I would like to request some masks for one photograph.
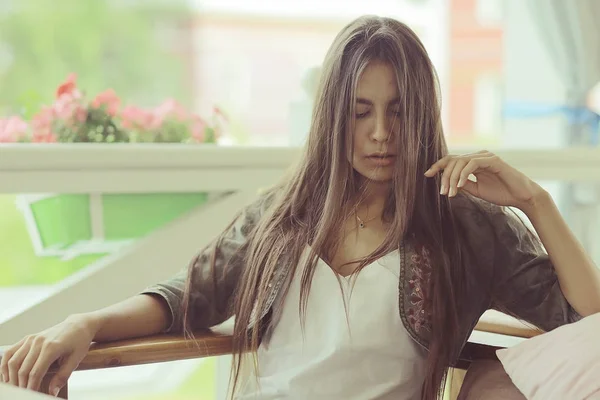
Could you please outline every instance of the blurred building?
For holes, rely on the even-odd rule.
[[[197,108],[205,110],[218,102],[232,118],[232,131],[236,140],[246,143],[280,145],[301,144],[308,129],[312,104],[303,84],[311,70],[319,66],[335,36],[343,26],[358,15],[369,13],[394,17],[406,23],[416,31],[424,43],[438,71],[442,88],[444,121],[449,140],[458,144],[497,143],[501,134],[503,39],[501,0],[410,0],[361,2],[355,1],[332,1],[326,6],[311,7],[311,2],[243,2],[228,0],[224,1],[203,1],[197,8],[194,30],[195,89],[197,94]]]
[[[502,0],[449,0],[450,4],[448,13],[450,38],[448,45],[449,59],[448,63],[449,73],[449,96],[445,105],[449,116],[447,127],[452,142],[459,144],[497,144],[500,140],[502,124],[503,78],[503,15]]]
[[[264,1],[242,2],[233,0],[219,1],[203,1],[197,9],[195,29],[195,47],[197,107],[204,111],[217,102],[232,118],[231,131],[238,142],[265,145],[301,144],[309,128],[312,105],[310,90],[305,89],[314,76],[335,36],[348,22],[360,15],[371,14],[390,16],[405,22],[417,32],[425,44],[443,80],[446,78],[446,56],[447,2],[443,0],[375,0],[370,2],[333,0],[326,3],[314,0],[291,2]]]

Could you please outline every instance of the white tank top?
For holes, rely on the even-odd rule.
[[[399,316],[398,293],[400,262],[399,254],[397,250],[368,265],[354,278],[340,276],[342,287],[341,291],[336,274],[321,258],[317,263],[309,296],[303,334],[299,313],[300,285],[302,268],[298,268],[284,302],[281,316],[268,343],[262,343],[258,351],[259,375],[257,388],[255,375],[243,384],[237,399],[250,400],[292,399],[305,400],[309,399],[404,400],[420,399],[421,387],[424,380],[426,353],[408,334]],[[301,260],[302,266],[308,253],[308,248]],[[344,295],[348,309],[344,309]]]

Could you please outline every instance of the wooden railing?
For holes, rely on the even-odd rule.
[[[113,342],[92,344],[88,353],[77,368],[78,371],[85,370],[92,370],[125,366],[130,366],[197,358],[219,356],[231,353],[232,343],[231,336],[206,331],[196,333],[194,340],[180,335],[159,335]],[[479,344],[468,342],[462,352],[460,359],[456,367],[465,370],[476,360],[497,360],[495,351],[504,347],[487,344]],[[492,333],[527,338],[540,334],[541,332],[529,329],[516,323],[512,326],[487,324],[483,328]],[[59,367],[53,365],[43,380],[41,391],[48,394],[48,385]],[[68,399],[68,386],[65,386],[59,394],[59,398]],[[2,357],[2,349],[0,349],[0,361]]]

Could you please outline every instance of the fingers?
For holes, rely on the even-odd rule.
[[[454,156],[448,155],[436,162],[425,172],[425,176],[429,177],[433,177],[434,176],[445,169],[449,162],[453,157]]]
[[[37,339],[37,341],[34,339],[32,344],[29,349],[21,365],[18,369],[18,383],[19,387],[24,388],[28,387],[28,383],[30,376],[31,370],[39,356],[41,351],[41,345]]]
[[[59,370],[56,374],[52,379],[49,385],[49,390],[50,394],[56,396],[59,392],[66,384],[69,378],[72,373],[77,367],[80,361],[75,355],[71,355],[71,356],[65,359]]]
[[[460,189],[470,192],[477,189],[476,184],[468,179],[470,175],[477,173],[492,167],[499,157],[487,151],[480,151],[480,152],[469,154],[462,156],[453,156],[451,155],[444,157],[435,163],[425,172],[425,176],[432,177],[443,171],[440,183],[440,194],[454,197]]]
[[[4,352],[2,356],[2,360],[0,360],[0,369],[2,372],[2,382],[7,384],[10,380],[10,372],[8,366],[8,362],[12,359],[16,352],[20,349],[22,344],[24,340],[22,340]]]
[[[449,193],[450,187],[450,177],[456,165],[457,161],[456,159],[451,159],[446,165],[443,170],[442,178],[441,179],[441,183],[440,194],[442,195],[446,195]]]
[[[2,376],[2,383],[9,383],[9,372],[8,361],[12,359],[13,355],[18,351],[25,341],[25,338],[20,341],[5,351],[0,361],[0,372]]]
[[[449,172],[448,192],[448,196],[453,197],[457,194],[458,190],[458,186],[462,171],[466,168],[465,167],[469,162],[469,160],[465,158],[458,158],[454,165],[454,166],[451,172]]]
[[[18,386],[18,373],[21,366],[23,362],[29,351],[30,345],[29,339],[21,345],[7,361],[8,371],[8,383],[15,386]]]
[[[463,188],[466,184],[470,182],[468,179],[471,174],[474,174],[481,168],[479,159],[470,159],[466,164],[464,168],[460,171],[459,175],[459,179],[457,184],[457,188]]]
[[[35,390],[39,390],[41,383],[49,368],[58,358],[60,353],[56,348],[55,344],[47,341],[41,336],[35,337],[31,336],[22,340],[5,352],[0,363],[0,368],[2,372],[2,378],[4,383],[8,383],[12,385]]]
[[[466,181],[466,182],[460,189],[474,196],[479,197],[479,192],[477,183],[469,180]]]
[[[37,391],[39,390],[42,381],[50,367],[59,357],[59,352],[55,349],[53,344],[47,342],[42,345],[36,357],[32,359],[33,361],[27,370],[28,376],[27,388]],[[21,369],[25,369],[24,365]],[[26,360],[23,364],[25,365]]]

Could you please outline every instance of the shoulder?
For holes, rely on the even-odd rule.
[[[470,239],[471,245],[476,247],[483,246],[480,250],[485,251],[489,250],[493,247],[503,246],[508,244],[512,245],[522,241],[534,242],[534,234],[527,226],[524,221],[510,208],[496,205],[474,197],[473,196],[461,194],[451,200],[452,211],[455,218],[466,233],[466,236]]]
[[[281,192],[280,188],[276,187],[260,190],[257,197],[245,207],[240,212],[236,219],[238,224],[242,226],[244,231],[248,231],[260,223],[260,222],[274,207]]]
[[[475,197],[467,194],[460,194],[451,200],[451,208],[454,216],[462,222],[472,228],[483,227],[490,227],[495,229],[500,228],[507,224],[525,227],[523,222],[517,213],[508,207],[500,206]]]
[[[261,218],[270,211],[274,207],[277,202],[282,191],[279,186],[272,187],[258,190],[258,196],[253,203],[251,203],[248,207],[249,212],[255,215],[256,217]]]
[[[504,208],[467,194],[460,194],[450,200],[452,214],[457,221],[464,227],[468,229],[488,229],[492,228],[494,219],[507,214]]]
[[[462,246],[480,263],[490,263],[496,248],[499,236],[498,228],[502,225],[501,221],[506,214],[504,208],[466,194],[460,194],[450,200],[451,210]]]

